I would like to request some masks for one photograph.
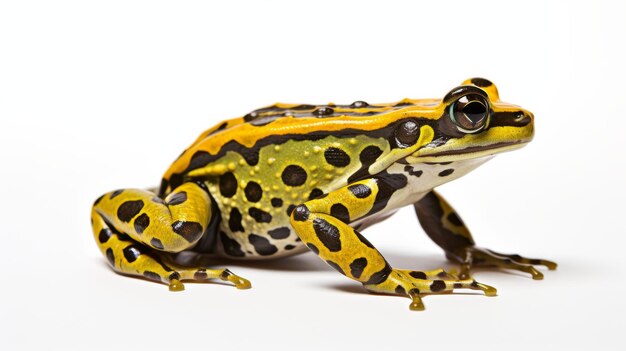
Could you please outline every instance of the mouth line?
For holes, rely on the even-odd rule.
[[[484,151],[503,148],[515,145],[521,145],[527,143],[520,140],[513,142],[502,142],[493,144],[486,146],[473,146],[458,150],[450,150],[442,151],[427,155],[417,156],[420,157],[432,157],[447,156],[463,154],[482,152]]]

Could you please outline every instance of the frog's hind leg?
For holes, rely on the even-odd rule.
[[[533,279],[538,280],[543,278],[543,274],[536,269],[534,265],[542,265],[551,270],[556,269],[557,264],[549,260],[525,258],[519,255],[503,254],[476,246],[471,234],[459,216],[443,197],[435,191],[431,191],[414,205],[417,216],[422,226],[431,239],[445,251],[448,258],[461,264],[461,271],[459,275],[462,278],[469,278],[472,266],[487,265],[529,273]]]
[[[173,253],[183,251],[197,243],[205,233],[212,216],[211,197],[200,185],[193,183],[184,183],[163,200],[150,191],[135,189],[118,190],[101,196],[94,204],[91,215],[93,232],[98,246],[114,270],[123,274],[143,277],[153,281],[169,284],[171,290],[176,291],[184,288],[180,280],[194,280],[217,279],[232,282],[238,288],[244,289],[250,287],[250,282],[234,274],[227,269],[208,269],[204,267],[185,267],[174,262]]]
[[[392,268],[378,250],[357,231],[348,224],[370,214],[385,196],[380,185],[385,179],[367,179],[339,189],[319,198],[308,201],[294,209],[290,218],[292,226],[300,238],[311,250],[332,267],[345,276],[362,283],[367,290],[374,292],[399,295],[411,298],[412,302],[410,306],[411,310],[423,310],[424,306],[420,297],[422,293],[437,293],[450,292],[456,289],[467,289],[480,290],[490,296],[495,295],[496,289],[469,279],[460,279],[442,270],[428,271],[405,270]]]

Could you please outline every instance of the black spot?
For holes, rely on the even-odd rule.
[[[230,198],[236,193],[238,185],[237,180],[235,176],[232,172],[228,172],[220,176],[219,183],[220,192],[222,196]]]
[[[350,164],[350,158],[348,154],[344,151],[338,148],[330,147],[325,150],[324,155],[326,162],[336,167],[345,167]]]
[[[325,116],[329,116],[333,114],[334,112],[334,110],[332,108],[328,107],[322,107],[313,111],[313,114],[319,117]]]
[[[133,240],[127,234],[123,233],[116,233],[117,236],[119,240],[124,241],[126,241],[129,242]]]
[[[202,235],[203,229],[202,225],[200,223],[191,221],[177,221],[172,224],[172,228],[174,232],[180,235],[187,241],[191,243],[195,241]]]
[[[100,232],[99,233],[98,238],[100,243],[106,243],[113,234],[111,230],[108,228],[102,228]]]
[[[126,260],[130,263],[134,262],[142,253],[139,247],[134,245],[130,245],[123,249],[123,254]]]
[[[287,227],[280,227],[268,231],[268,234],[274,239],[283,239],[288,238],[291,232],[289,228]]]
[[[471,83],[479,87],[488,87],[492,85],[493,85],[493,83],[486,79],[482,78],[472,78],[471,81]]]
[[[453,173],[454,171],[454,169],[447,169],[443,171],[442,171],[438,174],[440,177],[444,177],[449,175]]]
[[[283,204],[283,200],[279,198],[272,198],[271,201],[271,205],[276,208],[281,207]]]
[[[456,212],[452,212],[448,214],[447,218],[449,222],[456,226],[463,226],[464,224],[460,217],[458,216]]]
[[[369,106],[369,104],[367,102],[363,101],[355,101],[348,107],[353,108],[364,108]]]
[[[109,198],[112,199],[116,197],[121,194],[124,190],[122,189],[118,189],[120,190],[116,190],[112,192]]]
[[[430,286],[430,290],[433,292],[438,292],[444,290],[446,287],[446,285],[444,281],[442,280],[434,280]]]
[[[361,152],[359,156],[362,165],[360,169],[358,170],[348,178],[348,182],[350,183],[363,178],[369,175],[368,168],[382,155],[383,151],[379,147],[371,145],[364,148]]]
[[[336,263],[330,260],[326,260],[326,263],[336,270],[340,273],[344,275],[346,275],[345,274],[342,268]]]
[[[337,203],[331,206],[330,212],[331,216],[332,216],[340,220],[345,223],[349,223],[350,222],[350,218],[349,211],[343,204]]]
[[[161,241],[157,238],[152,238],[150,242],[150,243],[154,248],[159,249],[163,249],[164,247]]]
[[[286,212],[288,216],[291,216],[291,214],[294,210],[296,207],[295,205],[291,204],[287,207]]]
[[[232,232],[244,231],[244,229],[242,225],[242,216],[240,212],[237,208],[232,208],[230,214],[228,222],[229,228]]]
[[[281,176],[282,180],[286,185],[291,186],[299,186],[305,183],[307,178],[307,174],[305,170],[301,167],[296,165],[288,165],[283,171]]]
[[[173,272],[168,276],[170,277],[168,277],[170,281],[173,280],[180,280],[180,278],[181,278],[179,273],[177,272]]]
[[[391,266],[387,263],[386,263],[384,268],[379,271],[372,274],[368,280],[362,284],[369,285],[376,285],[381,283],[385,281],[388,277],[391,274],[392,270]]]
[[[400,125],[395,131],[395,139],[397,146],[401,148],[405,148],[415,144],[419,138],[420,132],[419,126],[416,122],[412,120],[408,120]]]
[[[133,201],[127,201],[121,204],[117,211],[117,215],[120,220],[124,222],[129,222],[133,218],[140,212],[144,205],[143,200],[137,200]]]
[[[220,231],[220,240],[222,243],[224,250],[225,253],[231,256],[238,257],[244,257],[245,253],[241,250],[241,248],[240,244],[236,241],[227,236],[227,234],[222,231]]]
[[[293,211],[293,216],[294,220],[299,221],[305,221],[308,219],[310,212],[307,206],[305,205],[298,205]],[[289,213],[289,208],[288,211]]]
[[[337,252],[341,250],[341,246],[340,235],[339,229],[325,220],[321,218],[315,218],[313,221],[313,227],[316,234],[318,238],[330,252]]]
[[[273,254],[278,251],[277,247],[273,245],[265,238],[261,236],[254,234],[250,234],[248,237],[249,242],[253,245],[257,253],[263,256],[268,256]]]
[[[427,275],[423,272],[419,271],[412,271],[408,274],[412,277],[417,279],[421,279],[423,280],[427,279]]]
[[[374,249],[376,248],[361,234],[357,231],[356,231],[354,232],[356,236],[359,240],[360,241],[368,247]]]
[[[231,270],[225,269],[219,274],[220,279],[224,280],[228,280],[226,279],[234,274],[230,271]]]
[[[395,291],[397,294],[404,295],[406,294],[406,290],[400,285],[398,285],[395,289]]]
[[[354,278],[360,278],[361,275],[366,267],[368,263],[367,259],[365,257],[361,257],[356,259],[350,264],[351,274]]]
[[[413,167],[408,165],[404,167],[404,171],[408,173],[408,174],[412,176],[419,177],[423,174],[423,172],[422,170],[414,171]]]
[[[248,214],[259,223],[267,223],[271,222],[272,218],[272,217],[269,213],[255,207],[252,207],[248,209]]]
[[[309,200],[311,200],[322,197],[324,194],[324,193],[321,189],[317,188],[314,188],[310,193],[308,197]]]
[[[437,277],[444,278],[448,277],[448,273],[444,271],[442,271],[438,273],[437,276]]]
[[[168,204],[171,205],[178,205],[184,203],[187,199],[187,193],[184,191],[182,191],[169,196],[169,199]]]
[[[240,152],[243,157],[248,164],[248,165],[253,166],[257,165],[259,160],[259,151],[256,149],[244,149],[244,150]]]
[[[150,220],[149,216],[145,213],[143,213],[135,219],[134,224],[134,228],[136,233],[138,234],[142,234],[149,225],[150,224]]]
[[[188,168],[187,166],[187,171],[193,170],[199,168],[206,166],[209,162],[211,162],[212,157],[211,156],[208,152],[204,151],[196,151],[192,156]]]
[[[102,195],[95,200],[93,204],[93,207],[97,206],[104,197],[107,194],[103,194],[105,195]]]
[[[208,276],[205,269],[198,269],[194,274],[194,279],[199,280],[204,280],[208,278]]]
[[[348,190],[353,193],[354,196],[358,198],[365,198],[371,195],[371,188],[363,184],[355,184],[357,185],[352,185],[348,186]]]
[[[359,157],[360,160],[363,165],[367,165],[369,166],[374,163],[377,159],[383,152],[378,146],[370,145],[363,149],[360,154]]]
[[[162,282],[161,277],[157,273],[150,271],[144,271],[143,274],[144,277],[150,280],[158,282]]]
[[[253,202],[258,202],[262,197],[263,191],[260,185],[253,181],[249,181],[244,190],[244,193],[248,201]]]
[[[309,249],[317,255],[319,255],[319,250],[315,245],[311,243],[308,243],[306,244]]]
[[[461,283],[454,283],[453,286],[454,289],[459,289],[463,287],[463,284]]]
[[[108,261],[111,266],[114,266],[115,257],[113,252],[111,248],[108,248],[106,251],[106,256]]]
[[[293,245],[287,245],[283,248],[286,250],[291,250],[295,248],[295,246]]]

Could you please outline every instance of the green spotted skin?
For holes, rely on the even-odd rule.
[[[93,204],[92,217],[94,236],[102,253],[117,272],[168,284],[171,290],[183,290],[182,280],[223,279],[242,289],[250,288],[250,282],[226,269],[183,265],[175,259],[180,252],[211,254],[230,259],[271,259],[311,251],[340,273],[375,292],[404,295],[412,299],[411,310],[423,310],[420,294],[446,292],[462,288],[480,290],[490,296],[496,290],[469,277],[472,266],[481,263],[528,272],[537,280],[543,276],[533,265],[557,266],[549,261],[502,254],[476,247],[473,238],[459,216],[433,188],[464,175],[500,152],[516,149],[531,141],[534,131],[532,113],[500,100],[496,86],[483,78],[472,78],[450,91],[443,99],[403,100],[395,103],[371,104],[361,101],[343,105],[276,104],[221,123],[201,134],[180,156],[165,173],[158,193],[136,189],[121,189],[103,195]],[[440,270],[426,271],[391,268],[380,252],[360,233],[364,228],[390,217],[397,209],[412,204],[424,230],[445,252],[448,258],[462,264],[459,276]]]

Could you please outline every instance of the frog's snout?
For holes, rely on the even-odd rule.
[[[511,142],[526,143],[532,140],[534,133],[534,115],[529,111],[521,108],[514,111],[503,111],[499,112],[497,110],[493,115],[489,124],[489,129],[497,128],[505,132]]]

